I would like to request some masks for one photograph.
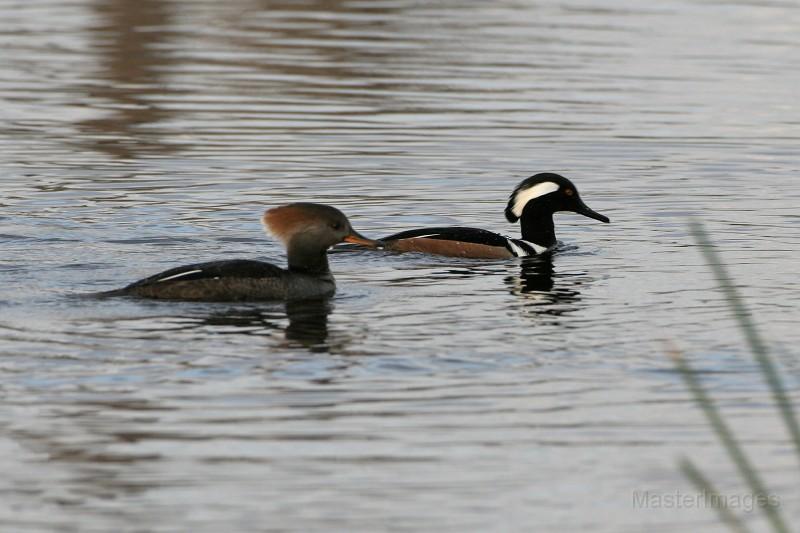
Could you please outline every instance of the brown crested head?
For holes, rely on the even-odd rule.
[[[267,210],[262,217],[262,222],[268,232],[281,241],[287,249],[291,247],[293,243],[301,243],[305,246],[317,246],[324,249],[341,242],[353,242],[376,248],[383,244],[366,238],[356,232],[345,215],[334,207],[322,204],[310,203],[292,203]]]

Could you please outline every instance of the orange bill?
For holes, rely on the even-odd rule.
[[[365,246],[370,248],[381,249],[386,245],[381,241],[369,239],[361,235],[354,230],[352,230],[351,234],[343,238],[344,242]]]

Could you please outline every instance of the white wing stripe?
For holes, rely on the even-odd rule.
[[[537,254],[541,254],[546,251],[550,249],[548,248],[529,241],[524,240],[520,240],[520,241],[525,243],[532,247]]]
[[[163,282],[170,280],[175,279],[192,274],[199,273],[203,271],[200,269],[196,269],[198,270],[194,270],[183,272],[157,280],[158,283]]]
[[[514,243],[512,239],[507,239],[507,242],[511,248],[513,253],[515,257],[525,257],[528,255],[527,252],[520,247]]]

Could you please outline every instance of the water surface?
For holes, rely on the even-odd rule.
[[[800,85],[800,8],[792,2],[509,2],[338,2],[45,1],[0,3],[0,120],[0,468],[0,524],[13,531],[427,530],[454,531],[721,531],[710,508],[636,508],[634,493],[696,493],[677,471],[676,457],[690,455],[730,494],[744,491],[664,353],[665,338],[687,350],[777,492],[786,516],[800,519],[795,462],[756,371],[685,225],[690,216],[705,221],[778,355],[788,359],[799,342],[797,252],[800,243],[797,90]],[[216,304],[78,300],[73,294],[108,289],[179,264],[235,256],[284,262],[281,246],[263,235],[258,218],[266,207],[298,200],[334,203],[366,234],[376,236],[423,225],[465,224],[516,235],[502,214],[508,194],[521,179],[543,170],[572,177],[588,205],[613,219],[609,226],[570,213],[556,216],[561,249],[551,260],[497,261],[365,253],[330,254],[340,291],[329,302],[308,304]]]

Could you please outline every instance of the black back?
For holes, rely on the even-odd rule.
[[[507,248],[507,238],[493,232],[477,228],[463,227],[433,227],[431,228],[421,228],[398,233],[385,237],[379,240],[386,241],[390,241],[413,238],[425,238],[465,242]]]
[[[205,279],[236,278],[272,278],[281,277],[287,274],[286,270],[269,263],[251,260],[224,260],[186,265],[174,268],[135,282],[127,286],[123,290],[162,283],[167,283],[171,281],[185,281]]]

